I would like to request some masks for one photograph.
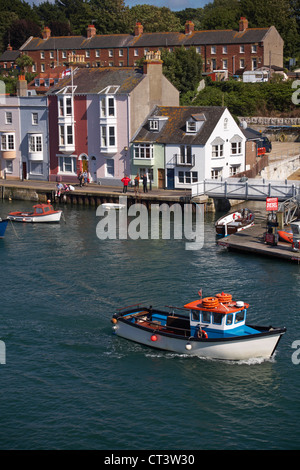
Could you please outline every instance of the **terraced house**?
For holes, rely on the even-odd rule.
[[[221,30],[195,31],[193,22],[187,20],[184,33],[176,32],[168,32],[148,33],[143,31],[143,25],[138,21],[135,26],[134,34],[121,34],[97,35],[95,25],[88,25],[85,36],[52,37],[50,29],[46,26],[42,33],[42,38],[31,37],[20,47],[20,52],[29,55],[33,60],[32,72],[44,72],[47,68],[70,63],[80,64],[90,67],[120,67],[133,66],[150,51],[166,49],[170,51],[181,46],[188,48],[193,46],[203,59],[203,72],[211,72],[215,70],[224,70],[233,75],[240,73],[246,70],[254,70],[259,67],[274,65],[278,67],[283,67],[283,40],[274,26],[263,28],[248,28],[248,20],[242,16],[239,23],[239,30]],[[13,56],[11,51],[0,57],[0,65],[7,67],[14,63],[10,60]]]
[[[179,107],[157,106],[150,113],[132,140],[132,168],[133,174],[147,172],[148,178],[153,180],[154,186],[171,189],[189,189],[192,183],[206,179],[219,179],[234,176],[245,169],[245,136],[226,107]]]

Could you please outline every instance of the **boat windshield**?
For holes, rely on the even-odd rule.
[[[43,209],[41,208],[36,208],[35,211],[38,215],[39,214],[43,213]]]

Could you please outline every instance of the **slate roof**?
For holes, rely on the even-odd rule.
[[[133,140],[133,142],[139,143],[144,142],[154,142],[166,144],[170,143],[174,144],[197,145],[205,145],[226,108],[224,107],[202,107],[186,106],[172,107],[156,106],[147,118]],[[194,134],[186,133],[186,121],[193,115],[198,115],[200,114],[204,114],[206,120],[204,122],[199,132]],[[149,130],[148,119],[152,116],[168,116],[168,120],[166,121],[160,132]]]
[[[79,68],[74,72],[73,79],[73,84],[76,88],[74,94],[94,94],[98,93],[107,87],[112,86],[119,87],[115,94],[128,94],[133,90],[144,77],[142,70],[137,68],[129,67],[105,67],[101,68]],[[64,87],[73,85],[71,76],[65,78],[60,80],[56,86],[52,87],[48,94],[56,93]]]
[[[25,44],[19,49],[24,51],[45,50],[79,50],[109,48],[142,47],[164,47],[200,45],[227,44],[237,44],[261,42],[270,28],[253,28],[241,32],[233,30],[217,30],[195,31],[188,35],[177,32],[168,32],[144,33],[138,36],[123,34],[97,35],[91,38],[87,38],[83,36],[73,36],[51,37],[46,40],[39,38],[29,38]]]
[[[19,50],[15,50],[9,51],[11,50],[7,50],[3,52],[3,53],[0,57],[0,62],[6,62],[15,61],[20,55],[21,54]]]

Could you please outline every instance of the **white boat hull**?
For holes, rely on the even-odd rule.
[[[194,338],[181,338],[163,335],[159,332],[143,329],[127,323],[120,321],[114,327],[115,334],[124,338],[156,349],[206,358],[228,360],[245,360],[253,358],[261,358],[266,359],[271,357],[275,350],[278,342],[282,334],[278,331],[273,334],[269,333],[266,335],[261,334],[253,335],[249,338],[244,336],[232,339],[218,340],[208,339],[198,340]],[[152,335],[156,336],[156,342],[151,339]]]
[[[61,218],[62,212],[63,211],[59,211],[54,214],[35,216],[28,215],[24,214],[18,215],[9,215],[6,217],[13,221],[17,222],[38,223],[47,223],[59,222]]]

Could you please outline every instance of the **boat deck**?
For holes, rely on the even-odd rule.
[[[230,235],[228,237],[217,240],[217,245],[226,247],[229,251],[236,251],[281,259],[300,263],[300,252],[296,252],[292,251],[292,245],[289,243],[279,241],[277,245],[275,246],[265,244],[263,240],[263,236],[266,229],[265,224],[256,224],[242,232],[241,232]]]

